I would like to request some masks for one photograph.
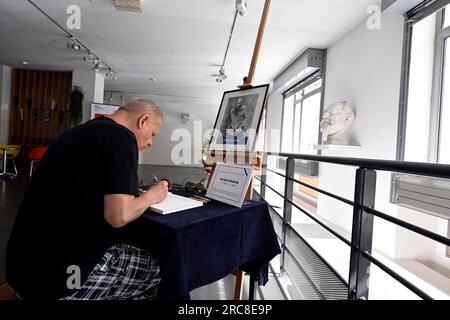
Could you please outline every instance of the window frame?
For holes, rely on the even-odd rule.
[[[409,89],[409,84],[411,61],[412,35],[414,25],[432,14],[436,13],[436,28],[433,69],[432,92],[430,111],[427,160],[435,163],[438,161],[440,141],[439,133],[441,124],[440,119],[442,104],[444,62],[445,46],[445,39],[450,37],[450,26],[442,29],[444,22],[444,9],[450,2],[450,0],[439,1],[435,0],[431,0],[423,2],[405,14],[402,67],[399,110],[396,160],[404,161],[405,153],[407,112]]]
[[[450,4],[450,0],[441,1],[437,0],[426,0],[405,14],[402,67],[398,123],[397,146],[397,160],[404,161],[405,153],[407,111],[409,88],[409,81],[411,62],[412,35],[414,24],[436,13],[436,32],[435,37],[433,65],[432,92],[430,108],[429,131],[428,141],[427,160],[434,163],[438,162],[440,142],[441,118],[443,91],[443,79],[445,67],[445,42],[450,36],[450,25],[443,29],[445,13],[450,14],[444,8]],[[433,215],[449,221],[450,229],[450,216],[446,216],[448,209],[442,214],[442,208],[433,201],[433,197],[442,201],[442,192],[446,192],[447,189],[434,183],[440,179],[434,178],[420,178],[405,174],[391,173],[391,202],[400,206]]]
[[[283,101],[281,119],[280,149],[282,152],[283,131],[284,123],[285,103],[286,99],[294,95],[293,101],[294,107],[293,113],[295,116],[295,112],[297,104],[300,104],[300,124],[301,122],[303,103],[304,100],[314,95],[319,93],[321,95],[320,100],[320,117],[323,113],[324,97],[324,89],[325,79],[324,74],[320,69],[309,76],[294,85],[282,93]],[[318,80],[322,81],[320,88],[314,89],[313,91],[309,92],[298,99],[295,95],[303,90],[307,87],[312,84]],[[295,130],[295,123],[293,123],[292,128],[292,135],[294,138]],[[317,144],[322,138],[322,134],[318,127],[319,134]],[[299,146],[301,142],[301,129],[298,133]],[[318,155],[320,155],[320,150],[318,150]]]

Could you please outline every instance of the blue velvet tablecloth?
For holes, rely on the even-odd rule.
[[[260,285],[264,285],[267,281],[267,270],[268,262],[280,252],[279,246],[267,206],[264,202],[247,201],[239,208],[214,201],[201,207],[167,215],[161,215],[148,211],[133,223],[133,242],[139,246],[157,253],[160,259],[161,279],[158,294],[159,299],[178,299],[183,300],[190,299],[190,291],[201,286],[214,282],[226,276],[238,268],[257,277]]]

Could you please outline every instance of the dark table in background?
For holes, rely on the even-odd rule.
[[[280,253],[280,249],[267,206],[264,202],[247,201],[239,208],[214,201],[201,207],[166,215],[161,215],[148,211],[132,224],[133,243],[141,247],[158,253],[160,259],[161,281],[158,293],[158,299],[186,300],[190,298],[189,291],[216,281],[226,276],[238,268],[250,274],[251,279],[257,279],[260,285],[264,285],[267,281],[267,267],[270,260]]]

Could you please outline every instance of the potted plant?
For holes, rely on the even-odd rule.
[[[76,126],[80,124],[82,120],[82,112],[84,97],[84,92],[81,86],[74,86],[72,91],[70,95],[70,117],[72,122],[72,126]]]

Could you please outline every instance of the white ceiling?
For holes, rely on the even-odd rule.
[[[74,3],[81,7],[81,30],[70,31],[107,63],[118,71],[119,80],[106,80],[105,89],[132,93],[216,99],[226,90],[234,89],[248,72],[263,6],[264,0],[248,0],[248,17],[238,17],[225,67],[228,78],[221,85],[214,80],[223,59],[234,13],[235,0],[143,0],[143,13],[116,11],[113,0],[33,0],[36,4],[62,25],[66,26],[66,8]],[[267,83],[307,47],[327,48],[367,16],[366,7],[380,0],[272,0],[269,16],[257,66],[254,84]],[[82,60],[83,54],[70,52],[66,46],[67,36],[26,0],[0,0],[0,63],[15,67],[24,67],[19,61],[28,60],[32,69],[69,70],[89,67]],[[157,78],[157,82],[150,82],[151,77]]]

